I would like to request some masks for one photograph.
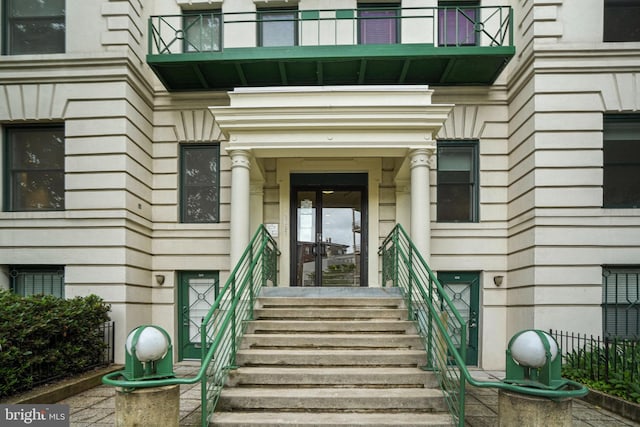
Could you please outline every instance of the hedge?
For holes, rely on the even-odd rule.
[[[5,290],[0,290],[0,398],[4,397],[29,389],[50,379],[64,377],[86,371],[102,361],[105,347],[102,330],[98,329],[109,319],[110,307],[96,295],[66,299],[43,295],[23,297]]]

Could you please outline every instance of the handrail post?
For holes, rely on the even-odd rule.
[[[231,307],[233,311],[231,315],[231,351],[230,358],[229,362],[230,366],[235,366],[235,362],[236,354],[235,356],[236,348],[236,327],[237,329],[236,320],[236,307],[237,291],[236,280],[234,276],[231,289],[232,293],[231,303]]]

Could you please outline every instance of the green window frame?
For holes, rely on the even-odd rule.
[[[258,9],[257,13],[258,21],[257,46],[262,47],[275,47],[298,46],[298,8],[266,8],[264,9]]]
[[[181,223],[219,223],[220,187],[220,143],[211,144],[184,144],[180,146],[181,154],[180,159],[181,193]]]
[[[640,208],[640,114],[604,114],[603,119],[603,208]]]
[[[22,127],[12,126],[5,128],[5,193],[4,202],[5,210],[10,212],[29,211],[48,211],[65,210],[65,156],[64,125],[53,126],[28,126]]]
[[[189,11],[183,15],[184,49],[184,53],[197,52],[213,52],[222,50],[222,12],[219,10],[203,10],[199,11]]]
[[[437,222],[479,222],[479,168],[478,140],[468,141],[449,140],[437,142]]]
[[[65,38],[66,28],[65,17],[66,13],[65,6],[65,0],[49,0],[45,1],[33,0],[5,0],[2,12],[4,33],[3,53],[9,55],[42,54],[65,53]]]
[[[34,295],[49,295],[61,298],[65,298],[64,285],[64,266],[49,265],[47,266],[12,266],[9,271],[11,290],[15,293],[24,297]]]
[[[400,42],[401,36],[400,3],[358,3],[358,44],[396,44]]]
[[[640,339],[640,266],[602,266],[602,315],[603,335],[608,338],[635,339]]]

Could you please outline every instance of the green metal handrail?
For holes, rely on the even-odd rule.
[[[456,308],[452,301],[411,240],[399,223],[384,240],[378,252],[382,257],[383,277],[383,287],[391,282],[393,287],[400,287],[403,292],[410,319],[414,321],[427,351],[427,365],[425,369],[434,371],[438,379],[451,414],[458,426],[463,427],[465,422],[465,401],[466,383],[482,388],[499,388],[523,394],[556,399],[561,399],[585,396],[589,391],[584,385],[571,381],[567,381],[567,388],[560,390],[526,387],[503,382],[479,381],[472,377],[465,363],[468,325]]]
[[[122,370],[104,376],[102,382],[106,384],[132,390],[139,388],[157,387],[178,384],[194,384],[201,381],[202,414],[201,419],[203,427],[207,426],[214,411],[229,371],[236,367],[236,354],[248,321],[252,319],[256,296],[264,285],[277,286],[277,257],[281,254],[276,243],[262,224],[257,230],[208,313],[202,320],[201,329],[202,364],[196,376],[188,378],[173,378],[129,381],[122,379]]]
[[[229,33],[237,30],[240,35],[250,30],[257,34],[257,27],[263,23],[291,23],[295,29],[296,46],[339,46],[359,44],[359,27],[365,20],[393,20],[397,22],[399,44],[426,44],[451,47],[470,46],[492,47],[513,46],[513,9],[509,6],[474,6],[400,7],[387,6],[381,10],[396,12],[394,16],[367,16],[366,12],[381,9],[377,8],[298,10],[293,13],[289,10],[282,10],[282,17],[276,20],[264,21],[256,11],[238,12],[224,12],[217,10],[177,15],[155,15],[150,17],[148,23],[148,53],[152,55],[221,52],[225,49],[225,37],[237,42]],[[402,36],[402,27],[411,28],[405,41]],[[451,15],[455,16],[452,23],[448,23]],[[471,41],[464,38],[471,34]],[[271,14],[280,13],[275,9]]]

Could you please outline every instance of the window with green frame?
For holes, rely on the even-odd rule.
[[[640,339],[640,266],[619,267],[615,266],[603,266],[602,271],[603,280],[602,297],[603,333],[605,337],[629,339]]]
[[[220,192],[219,183],[220,172],[219,168],[220,162],[220,148],[219,144],[181,144],[181,223],[214,223],[219,222],[219,196]]]
[[[65,297],[64,288],[64,266],[12,266],[10,269],[11,288],[13,292],[22,296],[39,295],[49,295],[61,298]]]
[[[268,8],[268,9],[258,9],[258,46],[265,47],[288,46],[296,46],[298,43],[298,10],[290,8]]]
[[[603,118],[603,208],[640,208],[640,114],[605,114]]]
[[[65,0],[5,0],[3,12],[4,44],[4,53],[10,55],[33,54],[65,53]]]
[[[40,211],[63,210],[65,206],[65,176],[64,164],[65,160],[64,125],[53,126],[28,126],[20,127],[12,126],[6,128],[5,137],[5,211]]]
[[[358,34],[359,44],[395,44],[399,42],[400,38],[400,21],[399,19],[400,3],[358,3]]]
[[[208,10],[206,11],[191,11],[185,14],[183,18],[184,38],[184,52],[202,52],[221,51],[222,29],[221,22],[222,18],[222,14],[220,10]]]
[[[478,222],[479,201],[478,166],[479,162],[478,153],[478,141],[438,141],[437,146],[437,222]]]

